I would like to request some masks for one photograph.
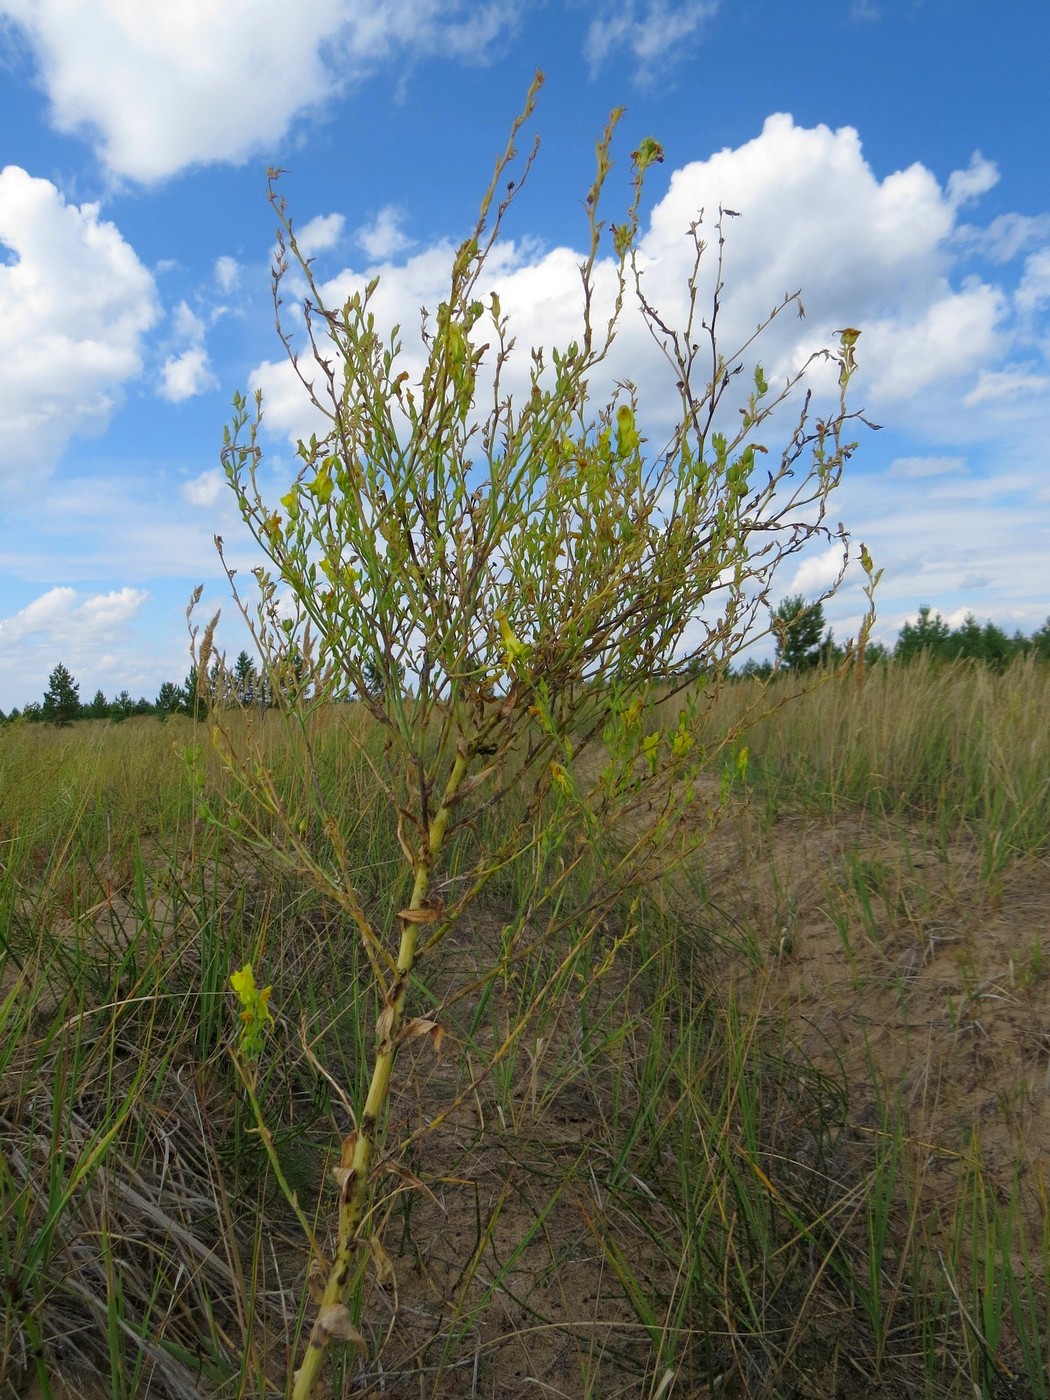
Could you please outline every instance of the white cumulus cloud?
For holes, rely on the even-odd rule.
[[[204,338],[205,326],[200,317],[183,301],[179,302],[173,317],[173,330],[176,336],[187,341],[192,344],[201,344]]]
[[[300,252],[306,258],[312,257],[319,252],[329,249],[337,243],[342,235],[345,224],[345,217],[341,214],[318,215],[295,231],[296,242]]]
[[[86,134],[109,171],[143,182],[159,181],[194,163],[240,160],[276,144],[296,117],[320,105],[380,63],[397,57],[437,54],[471,61],[485,58],[515,24],[518,0],[369,0],[308,0],[293,6],[282,0],[226,0],[222,3],[127,4],[127,0],[0,0],[0,15],[19,25],[38,62],[40,81],[50,101],[51,120],[58,130]]]
[[[808,599],[812,599],[834,584],[842,568],[843,554],[841,545],[834,545],[804,560],[796,570],[790,584],[786,584],[783,588],[784,595],[795,595],[799,594]]]
[[[204,322],[184,301],[180,301],[172,317],[172,333],[176,342],[183,342],[186,348],[167,357],[161,369],[158,390],[161,397],[172,403],[183,402],[199,394],[218,387],[219,382],[210,367],[210,359],[204,344],[206,330]]]
[[[975,200],[995,186],[1000,178],[996,165],[983,157],[979,152],[975,152],[967,169],[954,172],[950,175],[947,186],[948,197],[953,207],[958,208],[965,204]]]
[[[70,205],[50,181],[34,177],[16,165],[0,170],[0,243],[10,252],[0,271],[0,477],[51,470],[74,434],[94,434],[104,429],[120,399],[122,386],[141,372],[143,337],[158,317],[154,279],[113,224],[100,219],[97,204]]]
[[[387,205],[380,209],[373,220],[357,229],[355,233],[355,240],[372,262],[380,262],[394,257],[411,246],[413,241],[402,232],[401,225],[404,216],[402,211],[394,205]]]
[[[159,655],[155,628],[144,627],[150,596],[145,590],[128,586],[93,594],[65,586],[50,588],[16,612],[0,620],[0,674],[5,708],[42,698],[53,666],[62,661],[79,685],[81,701],[88,701],[98,687],[111,697],[126,686],[135,696],[144,693],[151,699],[157,690],[156,674],[179,677],[189,664],[168,643]]]
[[[192,505],[202,507],[212,507],[218,502],[227,486],[225,474],[216,467],[205,471],[182,485],[182,495]]]
[[[71,587],[53,587],[11,616],[0,620],[0,655],[32,638],[59,647],[74,647],[77,655],[91,654],[93,650],[117,640],[121,629],[136,616],[150,595],[143,590],[127,587],[104,594],[84,596]]]
[[[209,367],[209,358],[206,350],[201,346],[195,346],[165,360],[161,373],[160,395],[169,402],[179,403],[218,386],[218,380]]]

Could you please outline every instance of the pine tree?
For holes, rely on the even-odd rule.
[[[894,653],[896,660],[909,661],[925,653],[936,658],[943,658],[948,654],[951,635],[951,630],[939,612],[931,617],[930,605],[922,605],[919,610],[919,615],[915,624],[905,623],[900,632]]]
[[[128,691],[124,688],[111,704],[109,710],[110,718],[115,722],[121,722],[129,718],[134,712],[134,703]]]
[[[182,711],[185,704],[185,698],[183,690],[171,681],[166,681],[161,686],[154,705],[154,710],[160,719]]]
[[[242,650],[236,659],[233,674],[234,693],[237,703],[242,706],[247,706],[253,703],[256,697],[257,676],[255,666],[246,650]]]
[[[45,694],[43,704],[43,718],[60,726],[68,726],[80,715],[79,687],[66,667],[60,662],[52,672],[49,678],[48,690]]]
[[[95,719],[104,719],[108,717],[109,711],[109,703],[101,687],[96,692],[89,704],[84,707],[84,712],[87,717]]]
[[[825,627],[822,603],[810,606],[801,594],[785,598],[775,611],[775,625],[777,633],[777,656],[779,664],[794,671],[810,669],[821,663],[822,639]],[[830,633],[827,641],[830,646]]]

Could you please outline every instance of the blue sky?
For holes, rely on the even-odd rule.
[[[0,708],[40,698],[57,660],[70,667],[86,700],[99,688],[148,696],[189,669],[185,610],[192,588],[203,583],[202,613],[229,602],[211,538],[222,533],[233,561],[251,562],[247,539],[219,470],[219,445],[234,391],[264,386],[274,499],[291,481],[294,436],[310,428],[273,334],[269,279],[275,220],[264,196],[267,165],[287,169],[281,189],[332,291],[382,272],[382,308],[407,327],[442,298],[451,246],[464,236],[535,67],[547,73],[534,126],[543,144],[493,272],[522,344],[568,340],[595,139],[613,106],[625,104],[609,213],[626,190],[630,150],[652,133],[667,152],[647,187],[640,246],[669,297],[688,272],[685,228],[701,207],[740,210],[729,230],[725,326],[746,333],[785,292],[801,288],[808,318],[775,330],[761,358],[784,371],[839,326],[861,327],[855,405],[885,427],[864,437],[833,509],[885,570],[876,635],[889,642],[925,602],[957,622],[967,611],[1029,634],[1050,614],[1050,18],[1044,0],[795,0],[304,0],[173,0],[129,6],[121,0],[0,0]],[[631,376],[657,419],[666,385],[639,326],[625,323],[609,372]],[[834,563],[818,549],[784,573],[778,594],[818,592]],[[826,612],[840,638],[855,630],[862,606],[853,574]],[[243,643],[231,620],[224,640],[235,651]]]

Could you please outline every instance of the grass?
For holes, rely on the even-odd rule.
[[[1050,732],[1044,718],[1048,692],[1047,669],[1033,657],[1020,659],[1002,673],[970,662],[940,663],[925,658],[903,667],[879,665],[867,671],[861,690],[845,682],[820,688],[796,701],[803,682],[784,677],[771,692],[776,705],[749,736],[754,774],[771,815],[801,802],[830,813],[855,806],[876,815],[918,820],[943,843],[969,832],[979,841],[985,874],[990,877],[1015,857],[1044,848],[1050,826]],[[755,698],[756,684],[728,687],[716,723],[725,724]]]
[[[999,676],[973,668],[873,668],[860,695],[850,679],[829,683],[786,707],[787,678],[764,697],[769,713],[750,734],[749,801],[735,799],[699,857],[646,899],[530,942],[529,873],[509,866],[416,978],[412,1005],[447,1028],[440,1056],[425,1036],[404,1046],[370,1232],[352,1303],[368,1353],[345,1347],[334,1365],[333,1394],[641,1396],[1046,1396],[1049,1387],[1050,1209],[1041,1158],[1050,1049],[1045,1040],[1050,742],[1050,674],[1022,663]],[[376,1016],[364,955],[345,914],[202,816],[225,780],[189,720],[13,728],[0,735],[0,1395],[112,1397],[280,1395],[304,1325],[309,1248],[274,1176],[229,1052],[236,1026],[228,972],[250,959],[278,1014],[255,1087],[283,1174],[315,1231],[328,1229],[332,1148],[348,1130]],[[327,716],[316,781],[342,796],[341,827],[369,909],[379,910],[397,835],[339,737],[353,711]],[[321,840],[289,764],[280,799],[304,816],[304,841]],[[746,682],[729,686],[712,724],[727,724],[756,694]],[[273,725],[273,754],[296,740]]]

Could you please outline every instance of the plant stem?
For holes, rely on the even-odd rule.
[[[334,1169],[340,1192],[337,1248],[303,1360],[294,1378],[292,1400],[310,1400],[332,1335],[353,1335],[341,1331],[354,1266],[354,1254],[368,1205],[368,1178],[387,1104],[393,1068],[403,1021],[407,984],[414,965],[418,928],[427,921],[426,897],[433,864],[439,854],[446,835],[452,805],[471,761],[469,753],[457,754],[440,806],[430,823],[427,842],[418,860],[410,903],[399,915],[402,924],[396,981],[387,989],[377,1028],[378,1046],[367,1097],[357,1131],[344,1138],[340,1166]]]

